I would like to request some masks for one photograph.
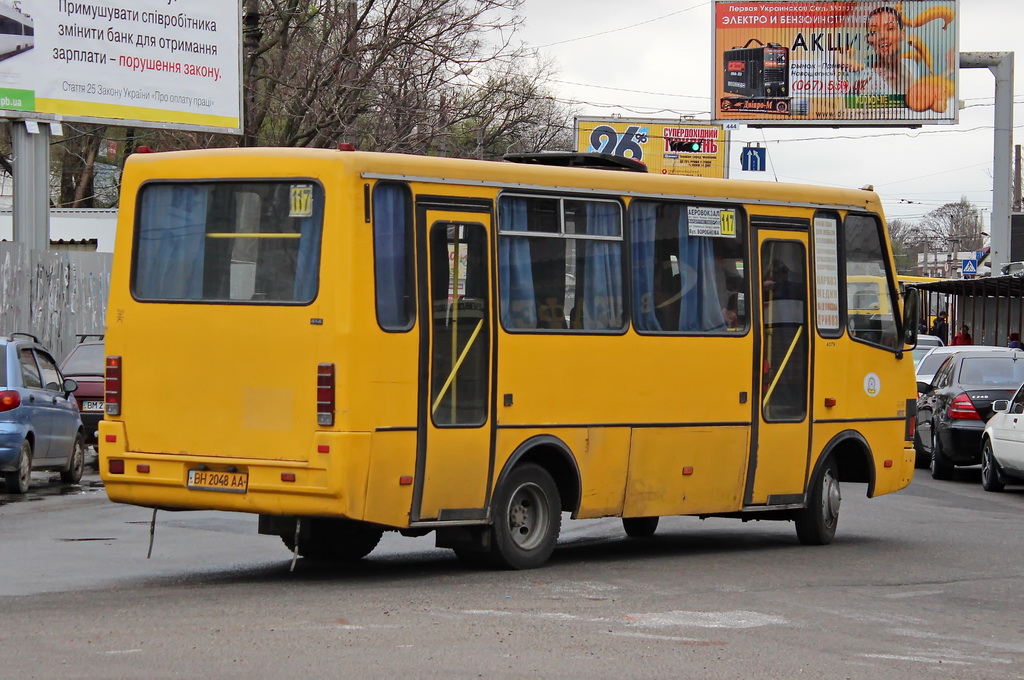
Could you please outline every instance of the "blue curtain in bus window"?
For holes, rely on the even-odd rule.
[[[716,284],[713,239],[709,237],[689,236],[687,211],[681,208],[679,222],[679,262],[682,294],[678,330],[690,332],[702,332],[724,330],[725,324]]]
[[[599,330],[620,328],[622,324],[622,285],[621,242],[589,241],[585,242],[585,274],[583,318],[584,329]],[[622,233],[618,205],[610,203],[586,203],[587,235],[618,236]]]
[[[529,241],[522,237],[502,236],[499,240],[499,282],[502,325],[506,328],[528,328],[532,329],[537,327],[537,313]],[[528,228],[527,199],[511,197],[501,198],[499,205],[499,226],[501,230],[526,232]]]
[[[300,219],[300,239],[294,288],[294,299],[301,302],[312,301],[317,291],[320,252],[323,217],[323,201],[320,187],[315,187],[314,192],[313,210],[311,215]]]
[[[208,186],[176,185],[148,186],[143,193],[137,237],[138,241],[138,255],[135,265],[135,292],[140,298],[157,299],[201,299],[203,290],[204,261],[208,192]]]
[[[634,202],[630,208],[633,258],[633,273],[632,277],[635,321],[638,330],[649,331],[658,331],[662,330],[654,310],[654,285],[655,231],[657,216],[657,204]]]
[[[404,187],[397,185],[379,184],[374,190],[373,198],[376,298],[378,319],[384,329],[405,329],[409,324],[406,302],[408,293],[406,277],[407,273],[407,220],[406,192]]]

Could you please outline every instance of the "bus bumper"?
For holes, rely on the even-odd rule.
[[[100,475],[111,501],[146,507],[179,510],[220,510],[271,515],[326,516],[363,520],[370,449],[370,433],[316,432],[308,460],[278,460],[157,453],[131,450],[123,422],[104,420],[98,425]],[[197,481],[219,478],[230,481],[224,488],[196,488]],[[195,469],[209,473],[201,478],[189,475]]]

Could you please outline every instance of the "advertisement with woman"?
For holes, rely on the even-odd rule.
[[[780,124],[867,125],[879,123],[953,123],[957,122],[958,0],[870,0],[855,2],[795,2],[791,0],[770,0],[766,2],[736,2],[716,0],[715,15],[713,116],[717,121],[760,120]]]

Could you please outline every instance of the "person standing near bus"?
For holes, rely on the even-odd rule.
[[[953,338],[952,345],[974,345],[973,339],[969,331],[968,325],[962,325],[959,333]]]
[[[930,330],[930,334],[940,338],[944,343],[948,341],[948,324],[946,320],[947,313],[945,311],[941,311],[936,318]]]

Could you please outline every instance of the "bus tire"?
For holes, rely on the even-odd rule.
[[[623,517],[622,521],[624,532],[631,538],[648,538],[654,535],[659,523],[659,517],[635,517],[627,518]]]
[[[525,463],[513,469],[496,495],[494,507],[494,523],[492,527],[491,562],[496,566],[508,569],[530,569],[542,566],[552,554],[559,534],[561,518],[561,508],[558,490],[553,478],[544,468],[532,463]]]
[[[339,562],[355,562],[368,555],[378,545],[384,530],[374,526],[346,520],[313,519],[308,535],[299,535],[298,554],[306,559]],[[289,550],[295,550],[294,534],[281,535],[282,540]]]
[[[993,456],[991,441],[987,439],[983,443],[981,477],[983,489],[990,492],[1001,492],[1005,487],[1004,483],[1001,481],[998,466]]]
[[[841,502],[841,492],[835,460],[830,458],[819,469],[812,482],[808,495],[808,502],[806,507],[795,512],[796,531],[799,541],[805,545],[826,545],[831,543],[837,529]]]
[[[953,478],[954,465],[948,461],[941,448],[940,438],[933,425],[932,446],[930,460],[930,470],[932,478],[938,480],[949,480]]]
[[[18,463],[15,470],[4,474],[6,488],[6,492],[10,494],[23,494],[27,492],[30,484],[31,474],[31,468],[32,448],[28,440],[24,440],[21,445],[18,459]]]

